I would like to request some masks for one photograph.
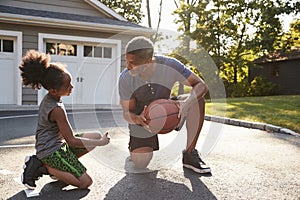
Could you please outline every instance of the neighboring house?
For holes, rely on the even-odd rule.
[[[96,104],[117,105],[119,101],[117,89],[117,80],[122,67],[125,67],[124,49],[127,42],[133,37],[139,35],[149,36],[154,33],[151,29],[143,27],[128,21],[101,3],[97,0],[66,0],[62,1],[50,0],[0,0],[0,104],[21,105],[38,105],[46,93],[44,89],[37,91],[27,87],[22,87],[20,73],[18,67],[22,57],[29,49],[34,49],[51,54],[51,62],[60,62],[66,65],[73,77],[74,88],[71,97],[64,97],[65,104]]]
[[[294,48],[291,52],[287,53],[278,52],[264,56],[256,60],[255,61],[256,66],[252,68],[249,68],[249,83],[257,76],[261,76],[265,77],[268,81],[272,82],[278,85],[280,87],[274,92],[277,94],[283,94],[281,95],[290,94],[300,94],[300,48]]]

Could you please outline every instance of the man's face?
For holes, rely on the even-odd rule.
[[[149,60],[145,60],[140,58],[136,55],[132,54],[126,54],[126,66],[129,71],[130,75],[133,76],[137,76],[144,72],[146,68],[149,63]]]

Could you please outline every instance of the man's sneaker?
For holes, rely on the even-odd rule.
[[[31,156],[26,156],[25,159],[25,163],[23,166],[24,171],[23,172],[21,176],[21,180],[24,185],[29,189],[35,189],[36,185],[34,181],[38,179],[41,174],[39,168],[43,167],[42,164],[42,162],[35,156],[37,155],[33,155]],[[43,169],[42,171],[44,171]]]
[[[210,167],[205,164],[200,157],[197,150],[195,149],[194,148],[191,152],[183,151],[183,156],[182,160],[184,168],[185,167],[191,169],[196,172],[199,173],[210,173],[211,171]]]

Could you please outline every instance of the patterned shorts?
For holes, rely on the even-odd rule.
[[[42,162],[50,167],[63,171],[65,171],[71,173],[76,177],[78,178],[83,174],[86,172],[86,168],[84,166],[78,159],[77,155],[86,150],[85,148],[73,148],[69,147],[65,142],[61,147],[61,148],[56,151],[48,156],[42,159]]]

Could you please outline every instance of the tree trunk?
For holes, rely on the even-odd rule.
[[[151,29],[152,28],[151,19],[150,7],[150,3],[149,0],[146,0],[147,13],[148,21],[148,25]]]

